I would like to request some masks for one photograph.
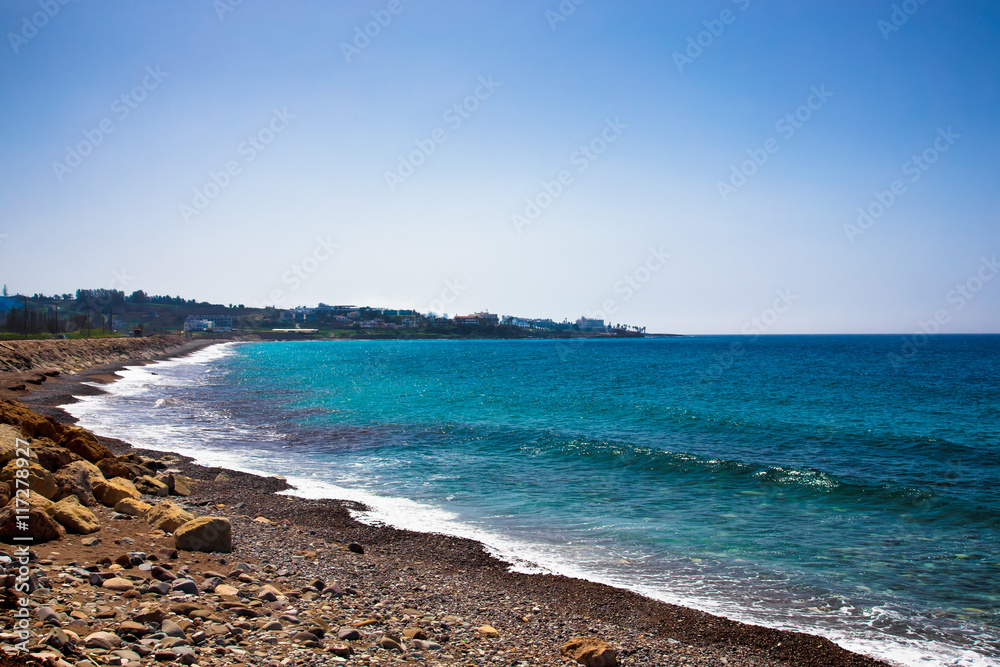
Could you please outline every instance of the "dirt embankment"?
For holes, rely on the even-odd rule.
[[[0,373],[6,372],[57,371],[62,374],[71,374],[89,368],[131,360],[151,358],[183,345],[187,342],[183,336],[155,336],[146,338],[108,338],[92,339],[0,341]]]

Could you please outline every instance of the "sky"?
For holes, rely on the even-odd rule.
[[[1000,332],[1000,181],[1000,4],[989,2],[846,0],[835,3],[745,0],[612,2],[605,0],[468,1],[375,0],[3,1],[0,5],[0,277],[12,292],[47,294],[102,287],[245,305],[355,304],[463,315],[478,311],[559,320],[588,316],[674,334]]]

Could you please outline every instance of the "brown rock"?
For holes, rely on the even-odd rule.
[[[499,637],[499,631],[493,627],[489,625],[483,625],[476,629],[483,636],[489,638],[495,638]]]
[[[89,462],[82,460],[69,463],[55,472],[54,479],[58,488],[53,499],[58,500],[71,496],[77,497],[81,504],[87,507],[93,507],[98,504],[93,492],[92,479],[96,477],[103,479],[99,469]]]
[[[114,577],[109,579],[104,580],[102,587],[106,589],[120,592],[132,590],[134,588],[134,584],[130,581],[126,579],[118,577]]]
[[[33,439],[30,443],[30,448],[38,463],[48,470],[53,473],[62,467],[70,463],[78,457],[65,448],[58,445],[47,438]]]
[[[62,434],[66,432],[66,427],[51,418],[42,416],[19,404],[8,400],[1,400],[0,405],[0,422],[11,424],[18,427],[27,437],[44,437],[58,442]]]
[[[60,445],[90,462],[95,464],[104,459],[115,456],[108,448],[98,442],[97,438],[87,430],[77,427],[68,428],[62,438],[58,441]]]
[[[17,514],[13,506],[9,506],[0,510],[0,537],[5,538],[31,536],[35,543],[46,542],[58,539],[65,535],[65,529],[58,523],[43,510],[36,508],[30,508],[27,514]],[[28,530],[23,530],[18,524],[23,521]]]
[[[81,504],[74,494],[65,498],[56,503],[46,511],[57,521],[64,526],[68,531],[79,534],[88,534],[99,531],[101,527],[98,517],[89,509]]]
[[[52,501],[31,490],[28,495],[28,503],[30,507],[36,508],[47,512],[54,504]],[[15,508],[19,506],[24,507],[24,497],[15,495],[6,505]]]
[[[0,482],[0,507],[7,505],[11,498],[11,488],[8,482]]]
[[[161,481],[147,475],[144,475],[134,480],[134,484],[139,491],[144,494],[163,497],[169,495],[170,491],[168,485]]]
[[[192,493],[193,479],[180,475],[175,474],[171,475],[172,481],[172,487],[171,492],[175,495],[183,497],[189,497]]]
[[[128,468],[120,461],[114,457],[109,457],[98,461],[97,467],[106,479],[111,479],[117,477],[131,479]]]
[[[38,463],[33,461],[27,461],[27,466],[23,465],[26,461],[21,458],[9,461],[0,472],[0,481],[7,482],[12,482],[16,479],[18,470],[28,470],[28,476],[27,481],[30,489],[47,498],[52,498],[58,489],[53,475]]]
[[[153,506],[134,498],[128,497],[121,500],[114,506],[114,510],[120,513],[138,517],[142,517],[153,508]]]
[[[175,547],[180,550],[229,553],[232,549],[232,533],[230,521],[222,517],[202,517],[187,522],[174,531]]]
[[[18,452],[19,447],[17,443],[18,440],[27,441],[25,434],[16,426],[9,424],[0,424],[0,469],[4,466],[11,460],[23,456],[23,452]],[[37,461],[37,457],[32,450],[28,458]]]
[[[410,639],[426,640],[428,637],[424,631],[424,630],[418,627],[408,627],[403,629],[403,636]]]
[[[562,655],[588,667],[617,667],[617,653],[611,645],[601,639],[590,637],[573,637],[559,649]]]
[[[147,623],[154,622],[159,624],[168,616],[167,612],[162,609],[155,607],[144,607],[132,614],[132,619],[137,622],[142,623]]]
[[[174,532],[182,525],[193,520],[194,516],[189,513],[170,501],[161,501],[144,515],[144,519],[153,527],[168,533]]]
[[[101,503],[108,507],[113,507],[121,500],[128,497],[139,499],[141,495],[130,480],[118,477],[110,479],[98,480],[93,483],[94,495]]]

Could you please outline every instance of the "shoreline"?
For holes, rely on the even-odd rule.
[[[234,557],[242,558],[249,545],[241,544],[240,538],[266,529],[252,519],[259,516],[302,533],[298,538],[338,545],[359,543],[379,561],[378,569],[389,572],[414,571],[418,579],[436,577],[443,572],[461,583],[450,604],[457,608],[471,602],[496,600],[497,593],[522,600],[521,607],[545,609],[549,618],[553,664],[560,664],[557,647],[569,636],[595,634],[621,649],[621,665],[721,664],[738,665],[872,666],[889,664],[850,652],[819,636],[746,624],[691,609],[660,602],[622,589],[559,575],[511,573],[508,564],[490,555],[482,544],[466,539],[364,524],[352,518],[349,511],[357,506],[340,500],[312,500],[275,493],[290,487],[280,479],[193,464],[191,459],[177,454],[137,449],[125,442],[97,436],[117,456],[133,452],[159,459],[169,457],[183,474],[199,481],[198,500],[225,506],[223,513],[234,522]],[[72,425],[76,420],[60,407],[74,402],[74,395],[102,393],[102,389],[81,384],[85,382],[111,383],[123,367],[156,361],[152,359],[109,364],[42,384],[16,400],[32,409]],[[515,628],[495,619],[502,615],[502,606],[489,613],[475,607],[504,634],[519,636]],[[223,341],[202,341],[187,349],[175,349],[156,356],[160,359],[174,358]],[[280,555],[283,547],[270,543],[263,551]],[[304,551],[313,545],[297,545]],[[252,548],[261,550],[259,539]]]

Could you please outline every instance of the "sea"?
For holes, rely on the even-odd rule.
[[[356,500],[369,508],[356,514],[362,521],[473,538],[522,573],[557,573],[599,582],[746,622],[822,635],[846,648],[904,666],[1000,666],[1000,336],[942,335],[916,339],[896,336],[711,336],[583,340],[415,340],[224,343],[178,358],[124,370],[123,379],[67,407],[83,426],[145,448],[183,453],[202,463],[287,478],[295,496]]]

